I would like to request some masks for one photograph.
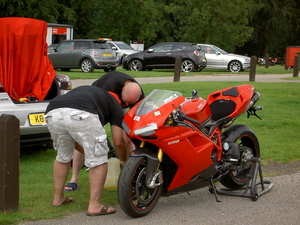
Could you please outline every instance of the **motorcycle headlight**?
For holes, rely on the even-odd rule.
[[[135,130],[134,133],[136,135],[149,136],[155,133],[155,130],[158,128],[156,123],[152,123],[154,124],[149,124],[148,126]]]

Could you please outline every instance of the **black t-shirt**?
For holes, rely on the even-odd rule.
[[[92,83],[92,86],[96,86],[101,88],[107,91],[109,91],[113,92],[118,95],[118,96],[121,101],[122,105],[125,103],[122,100],[122,90],[124,86],[124,85],[128,80],[133,82],[138,83],[134,78],[127,74],[120,72],[116,71],[112,71],[107,73],[97,80]],[[141,89],[142,93],[138,101],[142,100],[145,97],[143,91],[141,87]]]
[[[111,125],[115,125],[122,128],[123,113],[120,105],[114,97],[106,91],[100,88],[91,86],[80,86],[73,89],[67,93],[59,96],[51,100],[46,110],[46,113],[54,109],[61,108],[72,108],[86,111],[94,114],[98,114],[102,125],[104,126],[105,124],[110,123]]]

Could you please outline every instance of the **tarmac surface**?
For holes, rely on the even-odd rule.
[[[184,82],[185,81],[249,81],[249,75],[196,75],[192,76],[184,76],[180,77],[180,81]],[[300,80],[285,80],[281,78],[293,77],[293,74],[269,74],[267,75],[256,75],[255,78],[255,82],[300,82]],[[137,77],[139,78],[135,78],[140,84],[153,83],[162,83],[173,82],[174,78],[172,77]],[[73,88],[74,88],[81,85],[90,85],[96,80],[94,79],[78,79],[76,80],[71,80],[72,84]]]
[[[253,201],[249,198],[245,197],[236,197],[224,195],[217,195],[222,202],[216,202],[213,194],[209,193],[208,188],[204,188],[186,193],[181,194],[168,197],[161,197],[155,208],[146,216],[141,218],[132,218],[126,215],[121,209],[119,205],[113,206],[117,211],[115,214],[103,216],[93,217],[86,216],[85,212],[75,213],[62,219],[54,220],[46,220],[22,223],[22,225],[82,225],[86,224],[93,225],[99,224],[146,225],[152,225],[158,223],[168,225],[180,224],[199,225],[214,225],[235,224],[240,225],[249,224],[296,225],[300,224],[300,216],[299,212],[300,202],[299,198],[300,194],[300,168],[298,163],[296,168],[293,172],[277,176],[267,177],[263,179],[272,181],[274,185],[271,191],[259,197],[257,201]],[[201,76],[181,77],[180,81],[249,81],[249,76],[245,75],[219,76]],[[281,74],[279,75],[256,75],[256,82],[300,82],[300,80],[296,81],[281,80],[285,77],[292,77],[292,74]],[[173,77],[167,77],[161,78],[156,77],[152,78],[135,78],[140,84],[151,83],[173,82]],[[73,87],[81,85],[89,85],[95,80],[73,80]]]

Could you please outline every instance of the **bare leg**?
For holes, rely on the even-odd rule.
[[[70,162],[68,163],[62,163],[55,160],[54,163],[53,171],[54,187],[54,196],[53,205],[56,206],[62,204],[64,201],[64,187],[66,180],[67,179],[70,167]]]
[[[100,212],[100,211],[104,205],[100,204],[100,199],[104,185],[106,177],[108,167],[107,163],[92,168],[90,168],[89,173],[90,193],[90,198],[89,202],[88,211],[90,213],[95,213]],[[108,213],[114,211],[114,209],[110,207],[107,211]]]
[[[81,169],[84,162],[84,155],[78,151],[76,150],[74,150],[74,154],[72,166],[72,176],[70,182],[78,184],[79,174]],[[70,190],[73,188],[69,187],[65,187],[66,190]]]

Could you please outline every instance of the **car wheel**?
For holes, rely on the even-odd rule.
[[[128,55],[127,54],[123,54],[121,58],[121,62],[119,63],[123,63],[124,58]]]
[[[94,67],[93,62],[89,59],[84,59],[81,63],[81,69],[82,71],[87,73],[88,72],[92,72],[94,71]]]
[[[195,69],[194,63],[190,60],[183,60],[182,64],[181,65],[181,70],[184,72],[193,72]]]
[[[244,69],[242,69],[242,64],[238,61],[233,61],[231,62],[230,62],[228,67],[231,72],[240,72]]]
[[[143,70],[143,66],[140,60],[135,59],[135,60],[130,61],[129,65],[129,69],[132,71],[141,71]]]

